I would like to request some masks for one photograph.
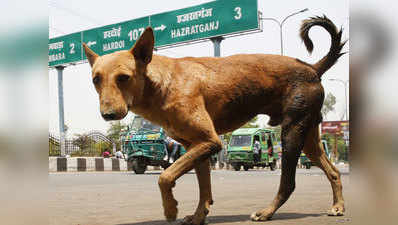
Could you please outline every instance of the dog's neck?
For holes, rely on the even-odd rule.
[[[135,98],[134,103],[131,109],[130,109],[133,113],[141,115],[145,118],[161,125],[159,119],[159,115],[162,115],[162,105],[170,90],[168,88],[172,81],[172,66],[174,66],[174,63],[172,59],[167,57],[154,55],[151,63],[147,65],[147,66],[142,78],[144,82],[144,87],[139,97]]]
[[[166,95],[167,93],[167,88],[170,84],[172,80],[172,67],[174,66],[174,62],[173,59],[163,56],[153,55],[153,57],[152,61],[147,67],[146,75],[153,85],[155,90],[157,89],[162,95]]]

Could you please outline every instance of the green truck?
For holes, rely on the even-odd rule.
[[[305,155],[306,154],[302,152],[300,156],[300,161],[301,165],[305,166],[306,169],[310,169],[315,164]],[[330,153],[328,148],[327,141],[325,140],[321,140],[322,145],[328,158],[330,158]]]
[[[128,127],[127,131],[123,132],[121,136],[122,146],[123,152],[127,153],[127,158],[128,166],[137,174],[143,174],[146,170],[148,166],[160,166],[165,169],[171,165],[167,159],[167,151],[171,152],[172,146],[167,146],[166,135],[164,130],[159,126],[155,125],[139,116],[135,116],[133,122]],[[187,152],[181,144],[176,151],[174,160],[178,159],[182,155]]]
[[[231,164],[235,171],[239,171],[243,165],[243,169],[247,171],[255,166],[260,167],[269,167],[273,171],[276,167],[276,163],[279,158],[279,154],[281,153],[281,148],[280,141],[276,137],[274,129],[254,128],[240,128],[233,132],[229,143],[227,149],[227,163]],[[255,141],[258,141],[260,145],[260,151],[257,153],[253,151],[254,149]]]

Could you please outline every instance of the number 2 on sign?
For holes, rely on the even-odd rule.
[[[237,7],[233,10],[236,12],[236,15],[233,17],[237,20],[241,19],[242,16],[241,7]]]
[[[141,36],[145,29],[143,28],[139,28],[137,29],[131,30],[128,34],[129,38],[130,36],[130,41],[135,40],[136,40]]]
[[[71,47],[70,52],[70,54],[74,54],[75,52],[74,47],[75,49],[75,44],[74,43],[70,43],[70,49]]]

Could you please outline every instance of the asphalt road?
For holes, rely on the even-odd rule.
[[[49,210],[49,222],[53,225],[150,225],[170,225],[164,219],[157,182],[160,172],[147,172],[143,175],[136,175],[130,172],[86,172],[84,173],[55,173],[49,174],[49,187],[50,191]],[[328,180],[318,168],[313,167],[309,170],[299,168],[296,180],[296,190],[284,206],[274,215],[273,220],[264,222],[251,222],[249,216],[252,212],[265,207],[273,198],[278,188],[280,175],[280,169],[272,172],[267,169],[261,170],[240,171],[212,170],[212,178],[213,196],[215,202],[206,221],[210,224],[224,225],[247,224],[265,224],[269,225],[290,224],[349,224],[351,219],[349,206],[345,216],[339,217],[328,217],[326,211],[330,208],[332,201],[332,192]],[[179,203],[179,213],[177,222],[171,224],[178,224],[178,220],[194,211],[198,200],[199,193],[195,174],[192,172],[185,175],[178,180],[174,190],[175,196]],[[348,192],[348,170],[345,166],[341,168],[344,192]]]

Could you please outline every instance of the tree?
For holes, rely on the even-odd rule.
[[[116,142],[116,149],[120,149],[120,137],[122,129],[128,128],[127,127],[127,125],[122,123],[121,121],[115,121],[110,123],[110,127],[107,131],[107,135],[109,139],[111,139],[115,144]]]
[[[69,130],[69,126],[66,124],[64,124],[64,131],[66,135],[68,131]]]
[[[88,149],[94,141],[92,138],[91,138],[86,134],[75,134],[76,137],[73,139],[72,143],[80,148],[80,151],[84,151]]]
[[[338,135],[337,138],[337,152],[338,156],[337,160],[347,161],[348,159],[348,149],[346,145],[342,135]],[[322,139],[327,141],[328,148],[330,152],[333,152],[335,147],[335,142],[336,140],[334,135],[329,133],[322,134]]]
[[[336,98],[333,94],[329,93],[328,93],[324,101],[323,106],[321,110],[321,111],[323,118],[326,118],[327,114],[335,109],[334,107],[336,103]]]

